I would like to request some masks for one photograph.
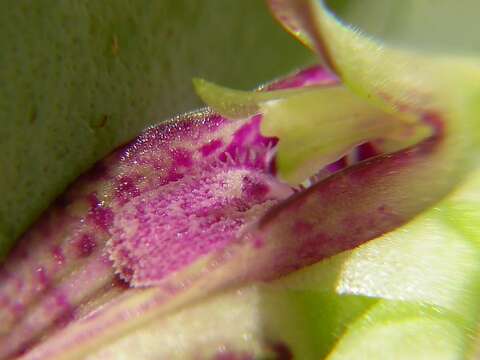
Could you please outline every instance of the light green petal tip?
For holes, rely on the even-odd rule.
[[[414,117],[401,114],[394,114],[393,109],[384,110],[368,103],[342,86],[317,87],[313,86],[307,88],[261,92],[253,92],[233,90],[196,78],[194,84],[198,95],[217,112],[230,119],[244,118],[259,113],[263,114],[264,118],[261,125],[262,135],[280,138],[277,156],[277,164],[280,177],[291,184],[298,184],[316,173],[325,166],[341,157],[355,146],[370,140],[383,139],[383,151],[394,151],[414,143],[430,135],[431,131]]]
[[[231,119],[238,119],[253,115],[259,112],[258,99],[258,95],[259,94],[245,91],[234,90],[214,84],[203,79],[195,78],[193,82],[195,90],[198,95],[205,103],[224,116]]]
[[[262,105],[271,102],[276,102],[276,100],[283,100],[292,96],[309,92],[310,88],[307,89],[303,88],[269,91],[245,91],[237,90],[215,84],[204,79],[194,78],[193,83],[197,95],[209,106],[224,117],[232,120],[245,118],[261,112]]]

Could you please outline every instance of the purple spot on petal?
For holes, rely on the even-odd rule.
[[[322,233],[318,233],[304,239],[298,248],[296,252],[296,257],[299,263],[305,263],[312,259],[317,259],[319,255],[325,253],[325,246],[329,246],[332,242],[330,237]]]
[[[139,195],[140,191],[136,185],[134,180],[130,177],[126,176],[122,176],[118,181],[116,185],[115,192],[117,199],[120,203],[121,206],[131,199]]]
[[[112,284],[112,286],[118,288],[123,289],[127,289],[130,287],[128,283],[124,280],[118,276],[114,276]]]
[[[233,162],[247,167],[269,171],[272,168],[271,163],[274,161],[273,150],[279,139],[272,137],[264,137],[260,132],[260,124],[263,116],[258,115],[253,117],[233,134],[233,139],[222,154],[219,155],[219,159],[224,162]]]
[[[113,219],[113,213],[111,209],[104,206],[103,202],[99,201],[95,193],[91,193],[89,197],[89,201],[91,206],[88,217],[91,222],[95,225],[106,232],[111,226]]]
[[[176,168],[189,168],[191,167],[193,163],[191,153],[185,149],[184,149],[175,148],[171,150],[171,154],[173,162],[173,166]]]
[[[76,247],[77,245],[77,256],[80,257],[87,257],[91,255],[95,249],[97,245],[94,236],[90,234],[83,234],[77,242]]]
[[[275,360],[289,360],[293,359],[293,354],[289,347],[284,343],[278,342],[271,345],[271,349],[272,349],[275,355]]]
[[[263,247],[265,243],[265,239],[259,234],[255,234],[251,240],[251,242],[253,246],[255,249],[259,249]]]
[[[62,293],[57,293],[54,297],[54,299],[55,305],[61,308],[69,310],[71,309],[71,305],[66,295]]]
[[[69,324],[74,320],[75,320],[75,312],[70,308],[66,309],[68,310],[63,311],[59,317],[54,321],[54,325],[60,329],[65,327]]]
[[[203,156],[206,157],[210,155],[223,146],[223,144],[222,140],[217,139],[213,139],[215,140],[212,140],[200,148],[200,151]]]
[[[183,178],[184,175],[180,173],[177,172],[175,168],[173,169],[171,169],[171,170],[166,177],[164,182],[162,185],[177,181]]]
[[[267,183],[263,182],[259,179],[251,176],[246,176],[243,178],[242,191],[246,197],[254,199],[259,200],[265,199],[270,190],[270,188]]]

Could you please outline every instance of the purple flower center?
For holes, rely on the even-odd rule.
[[[271,144],[255,132],[258,127],[253,127],[248,123],[238,131],[237,135],[226,151],[219,154],[216,159],[210,159],[186,173],[179,179],[134,198],[115,217],[110,248],[111,256],[122,277],[136,286],[146,286],[153,285],[167,275],[186,266],[211,251],[223,248],[236,239],[245,227],[257,219],[272,206],[293,193],[291,188],[278,182],[267,170],[272,166],[265,160]]]

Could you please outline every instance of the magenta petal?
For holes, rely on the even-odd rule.
[[[110,256],[119,274],[134,286],[149,286],[158,284],[164,277],[189,265],[198,258],[216,250],[224,248],[232,241],[238,238],[247,226],[278,201],[286,198],[293,193],[291,188],[278,182],[270,171],[272,167],[274,139],[265,138],[259,134],[259,118],[255,117],[233,133],[231,142],[216,156],[209,156],[195,161],[195,166],[184,172],[181,177],[162,186],[146,191],[115,212],[114,224],[110,232],[112,237],[109,243]],[[182,151],[181,163],[186,158],[194,158],[196,149]],[[199,149],[204,157],[204,145]]]

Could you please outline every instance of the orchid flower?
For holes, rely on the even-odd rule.
[[[0,358],[43,359],[177,358],[234,359],[269,358],[329,359],[376,358],[453,358],[473,356],[478,323],[479,235],[477,148],[478,123],[476,102],[480,81],[480,68],[475,59],[419,54],[375,42],[339,22],[322,3],[311,0],[269,0],[273,16],[319,56],[321,65],[305,69],[251,92],[228,89],[199,79],[195,80],[196,92],[211,107],[177,117],[147,130],[130,143],[114,152],[75,182],[22,238],[2,267],[0,287]]]

